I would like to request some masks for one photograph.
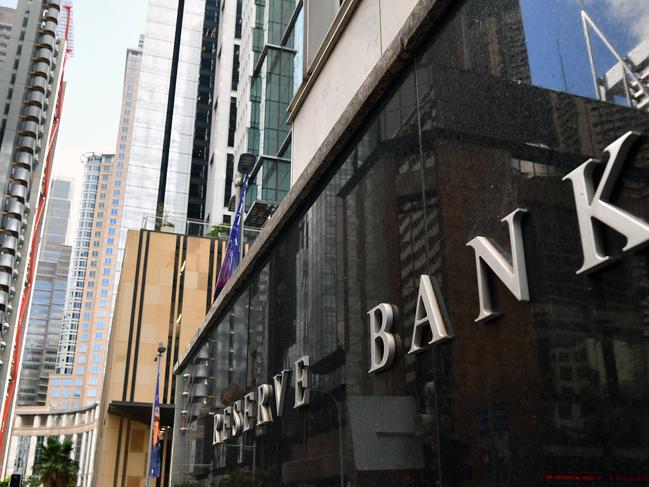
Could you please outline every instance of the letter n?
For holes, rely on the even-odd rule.
[[[608,201],[622,167],[634,142],[639,138],[640,134],[630,131],[606,147],[603,152],[608,155],[607,161],[597,189],[594,188],[593,173],[600,161],[594,159],[590,159],[565,176],[563,180],[569,179],[572,183],[583,252],[583,263],[577,274],[595,270],[608,262],[610,258],[606,253],[600,232],[594,224],[593,219],[597,220],[621,234],[626,238],[626,244],[622,251],[627,251],[649,242],[649,224],[613,205]]]
[[[521,219],[527,210],[517,209],[500,221],[507,222],[509,229],[512,258],[512,264],[505,258],[487,238],[480,236],[474,238],[466,244],[474,249],[476,262],[480,312],[475,321],[478,322],[494,318],[496,314],[492,307],[491,294],[489,289],[488,268],[493,272],[519,301],[529,301],[529,296],[524,249],[521,226]]]

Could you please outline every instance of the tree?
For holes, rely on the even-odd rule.
[[[37,455],[38,461],[34,462],[33,471],[44,487],[71,487],[76,485],[77,476],[79,467],[77,462],[72,460],[71,455],[73,447],[72,440],[66,439],[60,443],[56,437],[48,437],[44,445],[39,445],[37,449]]]

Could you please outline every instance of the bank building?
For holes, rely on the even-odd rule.
[[[642,45],[630,26],[613,25],[602,3],[583,14],[577,2],[498,0],[347,0],[339,2],[283,1],[284,13],[273,26],[295,40],[290,49],[268,42],[258,56],[286,56],[293,67],[294,85],[287,111],[291,129],[282,146],[291,163],[291,187],[173,366],[173,427],[169,422],[164,472],[156,486],[215,485],[239,471],[267,485],[312,486],[371,486],[642,485],[649,482],[649,119],[643,103],[648,91],[642,58],[635,64],[624,54]],[[250,14],[274,16],[277,1],[243,3],[243,46]],[[610,42],[618,56],[608,52],[583,15],[600,22],[600,31],[618,32]],[[236,161],[246,151],[237,145]]]

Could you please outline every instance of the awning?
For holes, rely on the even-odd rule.
[[[145,424],[150,424],[152,403],[117,401],[110,401],[108,408],[108,413],[124,417]],[[173,426],[174,416],[174,404],[160,404],[160,418],[161,426]]]

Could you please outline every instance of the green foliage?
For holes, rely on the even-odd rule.
[[[182,482],[174,485],[174,487],[199,487],[200,485],[199,483],[193,480],[187,479]]]
[[[33,471],[39,483],[46,487],[73,487],[76,483],[79,467],[77,462],[72,460],[72,454],[73,444],[71,440],[67,439],[60,443],[56,437],[48,437],[43,445],[39,445],[37,452],[38,461],[34,463]]]
[[[0,487],[8,487],[10,482],[10,477],[6,477],[0,480]]]
[[[40,480],[37,476],[32,475],[26,479],[22,482],[22,485],[26,487],[38,487],[42,485],[42,484]]]
[[[221,234],[229,234],[230,228],[230,226],[225,224],[219,224],[211,227],[210,231],[205,235],[208,237],[212,238],[216,238]]]
[[[250,476],[245,473],[240,469],[235,469],[225,478],[219,482],[219,487],[260,487],[261,484]]]

